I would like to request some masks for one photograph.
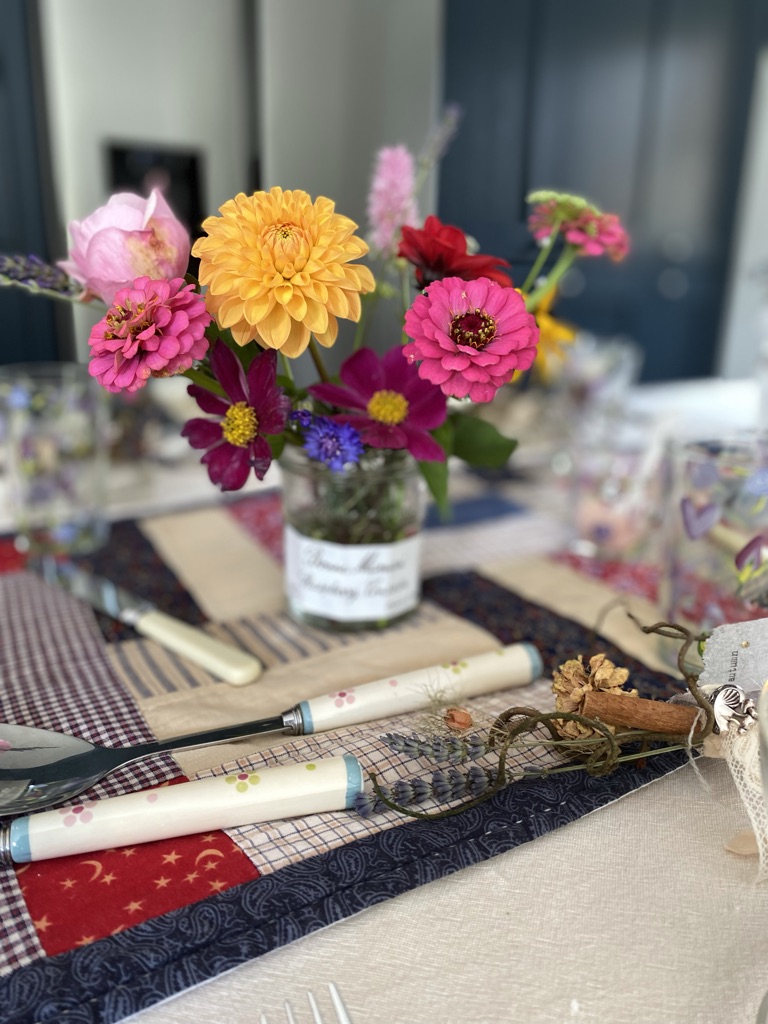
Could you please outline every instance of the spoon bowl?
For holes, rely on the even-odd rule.
[[[64,733],[0,722],[0,818],[42,810],[74,798],[117,768],[165,751],[222,742],[266,732],[294,732],[295,722],[289,711],[279,716],[170,739],[115,748],[100,746]]]

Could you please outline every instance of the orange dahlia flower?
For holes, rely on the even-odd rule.
[[[208,236],[197,240],[191,252],[200,259],[200,284],[207,286],[206,306],[221,328],[230,328],[235,341],[242,346],[253,340],[295,358],[306,350],[312,333],[325,348],[333,345],[337,336],[337,317],[358,321],[361,313],[360,294],[375,290],[374,276],[367,267],[350,263],[366,254],[369,246],[353,232],[358,227],[352,220],[335,212],[333,201],[321,196],[313,202],[307,192],[274,187],[269,192],[259,191],[250,196],[241,193],[220,207],[220,217],[208,217],[202,225]]]

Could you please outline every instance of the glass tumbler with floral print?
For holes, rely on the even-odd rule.
[[[100,548],[108,538],[108,524],[104,513],[108,450],[108,413],[105,393],[89,375],[87,366],[75,363],[16,364],[0,367],[0,429],[4,437],[8,502],[14,523],[17,549],[31,556],[86,553]]]
[[[662,611],[668,620],[704,633],[722,624],[768,617],[768,434],[744,430],[723,439],[674,441],[669,444],[667,453],[668,485],[664,530],[664,551],[661,596]]]

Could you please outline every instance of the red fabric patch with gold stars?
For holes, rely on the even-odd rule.
[[[218,832],[177,838],[16,866],[18,881],[42,946],[48,955],[54,955],[92,942],[258,877],[258,872],[250,860],[224,832]]]

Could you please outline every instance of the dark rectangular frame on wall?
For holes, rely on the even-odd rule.
[[[197,149],[167,146],[149,141],[125,140],[106,140],[103,146],[106,189],[110,193],[128,191],[147,197],[155,186],[161,191],[176,215],[189,230],[193,238],[201,235],[200,225],[206,214],[204,198],[206,168],[204,155]]]
[[[206,182],[206,164],[204,154],[194,148],[171,147],[149,141],[125,140],[106,140],[103,145],[105,182],[108,193],[128,192],[147,197],[155,186],[160,190],[175,215],[187,228],[193,241],[202,235],[201,223],[207,214],[205,206]],[[188,271],[197,277],[198,260],[190,256]]]

